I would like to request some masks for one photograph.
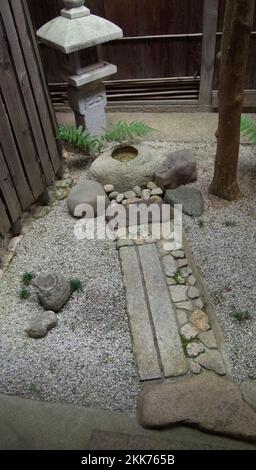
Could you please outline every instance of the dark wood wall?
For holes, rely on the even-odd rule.
[[[27,21],[28,17],[23,10],[23,5],[20,0],[5,0],[0,2],[0,114],[1,118],[0,129],[0,234],[4,235],[18,220],[23,210],[27,209],[44,194],[46,187],[51,184],[61,165],[61,155],[55,139],[56,131],[53,113],[40,63],[39,56],[33,30]]]

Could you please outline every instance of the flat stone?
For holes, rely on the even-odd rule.
[[[13,237],[10,241],[8,245],[8,251],[15,253],[17,250],[18,246],[23,238],[23,235],[18,235],[20,236]]]
[[[163,195],[163,190],[160,188],[156,188],[151,191],[151,196],[159,196]]]
[[[186,295],[187,290],[187,286],[177,285],[175,286],[171,286],[169,287],[172,299],[175,302],[179,302],[186,301],[187,299],[187,293]]]
[[[182,301],[184,302],[179,302],[175,304],[176,306],[176,308],[181,309],[188,311],[193,311],[193,305],[191,301]]]
[[[142,202],[141,199],[135,196],[134,197],[128,198],[126,199],[126,203],[123,205],[128,206],[130,206],[128,205]]]
[[[199,297],[200,295],[199,289],[193,286],[192,286],[188,288],[188,296],[190,299],[194,299]]]
[[[133,241],[128,239],[121,239],[117,240],[117,249],[123,248],[124,247],[133,246]]]
[[[46,309],[54,312],[58,312],[65,304],[68,300],[71,294],[71,289],[69,281],[59,274],[44,272],[38,275],[34,281],[34,286],[36,290],[39,299],[41,303]]]
[[[147,189],[151,190],[151,191],[155,189],[157,189],[157,185],[153,182],[151,181],[147,183]]]
[[[254,380],[246,380],[240,384],[240,389],[244,400],[256,413],[256,381]]]
[[[181,327],[180,330],[181,335],[188,341],[189,341],[197,337],[199,332],[189,323],[187,323]]]
[[[161,373],[158,361],[150,320],[147,301],[144,288],[142,275],[140,269],[139,260],[137,256],[136,249],[132,247],[125,247],[120,249],[120,256],[122,268],[124,285],[126,296],[127,309],[133,344],[134,354],[138,369],[140,380],[153,380],[161,377]],[[136,288],[136,296],[134,294]]]
[[[192,360],[189,363],[190,369],[192,373],[196,375],[200,374],[202,369],[201,366]]]
[[[194,341],[190,343],[186,346],[187,355],[191,358],[195,358],[205,351],[203,344],[198,341]]]
[[[187,278],[188,278],[191,273],[192,275],[192,269],[188,266],[186,267],[184,267],[180,269],[180,274],[181,272],[182,277]]]
[[[187,259],[179,259],[177,260],[179,269],[180,269],[187,266]]]
[[[172,277],[168,277],[166,278],[167,284],[168,286],[177,285],[177,284],[176,280]]]
[[[176,204],[182,204],[183,213],[189,216],[194,217],[198,217],[202,215],[204,208],[204,203],[203,198],[201,193],[198,189],[184,186],[178,188],[173,190],[167,190],[165,197],[165,201],[170,204],[174,206]]]
[[[110,203],[109,198],[107,197],[103,187],[98,182],[89,180],[82,180],[72,189],[69,195],[67,202],[68,208],[71,214],[77,217],[82,217],[85,215],[90,218],[98,216],[101,216],[105,214],[104,207],[102,213],[98,213],[97,202],[97,197],[102,197],[105,202],[106,208]],[[87,206],[91,207],[91,210],[87,210],[86,207]],[[83,208],[84,204],[86,206]]]
[[[155,245],[145,245],[138,248],[143,274],[155,332],[165,378],[166,377],[177,376],[186,373],[188,369],[187,361],[183,350],[176,320],[175,312],[170,298],[168,288],[166,285],[166,281],[158,255],[157,250]]]
[[[183,250],[175,250],[171,252],[171,255],[176,259],[180,259],[185,258],[185,254]]]
[[[170,277],[174,275],[177,272],[178,266],[175,260],[172,256],[168,254],[162,258],[162,262],[164,269],[165,274]]]
[[[217,349],[217,345],[216,340],[214,334],[212,330],[207,331],[202,333],[200,333],[199,338],[200,340],[207,348],[212,349]]]
[[[162,202],[162,198],[158,196],[150,196],[149,201],[152,203],[157,203]]]
[[[204,353],[203,353],[198,357],[194,360],[197,362],[203,367],[214,372],[216,372],[216,374],[223,375],[226,373],[222,357],[219,351],[215,350],[210,350],[206,349]]]
[[[151,193],[152,192],[148,189],[144,189],[142,192],[142,196],[143,200],[147,200],[150,199]]]
[[[177,309],[176,312],[178,322],[180,326],[181,326],[187,323],[188,321],[187,314],[188,313],[184,310]]]
[[[190,275],[188,279],[188,283],[189,285],[194,286],[196,283],[196,278],[192,275]]]
[[[117,200],[116,199],[119,194],[117,191],[112,191],[114,192],[111,192],[108,196],[111,201],[113,200]]]
[[[160,186],[163,189],[173,189],[178,187],[181,185],[189,184],[197,180],[197,169],[194,152],[191,150],[184,149],[182,150],[167,154],[165,159],[163,163],[156,173],[156,184]]]
[[[133,190],[135,193],[137,197],[141,198],[142,196],[142,190],[140,186],[135,186],[133,189]]]
[[[200,310],[203,309],[204,305],[203,300],[202,302],[201,298],[199,298],[195,300],[194,303],[195,308]]]
[[[105,192],[108,194],[112,193],[113,191],[114,193],[114,185],[105,185],[104,188]]]
[[[30,325],[26,328],[26,332],[31,338],[38,339],[45,337],[49,331],[53,328],[58,325],[58,320],[57,316],[54,312],[50,311],[46,311],[38,315],[31,321]]]
[[[127,199],[135,198],[136,197],[136,193],[133,191],[128,191],[124,192],[124,198]]]
[[[141,392],[138,400],[137,413],[139,424],[146,428],[165,428],[180,424],[198,428],[204,431],[228,436],[247,441],[256,442],[256,415],[253,411],[242,399],[239,387],[227,378],[219,377],[213,374],[206,373],[198,376],[193,376],[181,381],[174,383],[151,384],[146,386]]]
[[[166,249],[167,242],[165,242],[167,241],[162,239],[157,242],[157,247],[160,257],[165,256],[170,253],[170,249]]]
[[[208,331],[210,328],[208,317],[205,312],[204,312],[201,310],[195,310],[192,314],[190,318],[190,320],[196,328],[197,328],[201,331]]]

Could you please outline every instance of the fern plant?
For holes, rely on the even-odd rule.
[[[256,120],[255,120],[248,116],[242,116],[241,119],[241,133],[249,138],[250,141],[254,144],[256,144]]]
[[[146,122],[132,121],[131,123],[127,123],[123,121],[121,121],[115,124],[111,124],[109,128],[106,131],[104,137],[106,141],[111,142],[118,142],[120,143],[126,141],[131,141],[142,138],[150,133],[156,131],[145,123]]]
[[[80,126],[77,128],[74,126],[64,125],[60,126],[57,134],[57,138],[62,141],[67,142],[71,144],[80,150],[84,150],[90,154],[94,154],[100,152],[103,145],[102,141],[96,137],[92,135],[89,131]]]

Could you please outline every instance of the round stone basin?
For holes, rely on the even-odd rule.
[[[135,159],[138,155],[138,151],[135,147],[129,146],[121,146],[119,147],[114,149],[114,150],[112,153],[112,158],[120,162],[126,163]]]

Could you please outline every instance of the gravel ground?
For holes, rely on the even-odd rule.
[[[55,204],[50,214],[34,223],[32,228],[21,243],[16,256],[0,284],[0,314],[1,318],[0,341],[0,392],[47,401],[75,403],[87,406],[121,411],[134,409],[139,386],[134,363],[125,306],[125,298],[117,251],[113,241],[77,241],[73,233],[75,221],[67,212],[66,201]],[[25,271],[39,272],[42,270],[52,270],[70,277],[77,277],[82,280],[84,287],[83,292],[75,293],[59,314],[59,325],[42,340],[34,340],[27,337],[24,330],[34,315],[42,310],[37,301],[35,294],[27,301],[21,301],[18,295],[21,274]]]

